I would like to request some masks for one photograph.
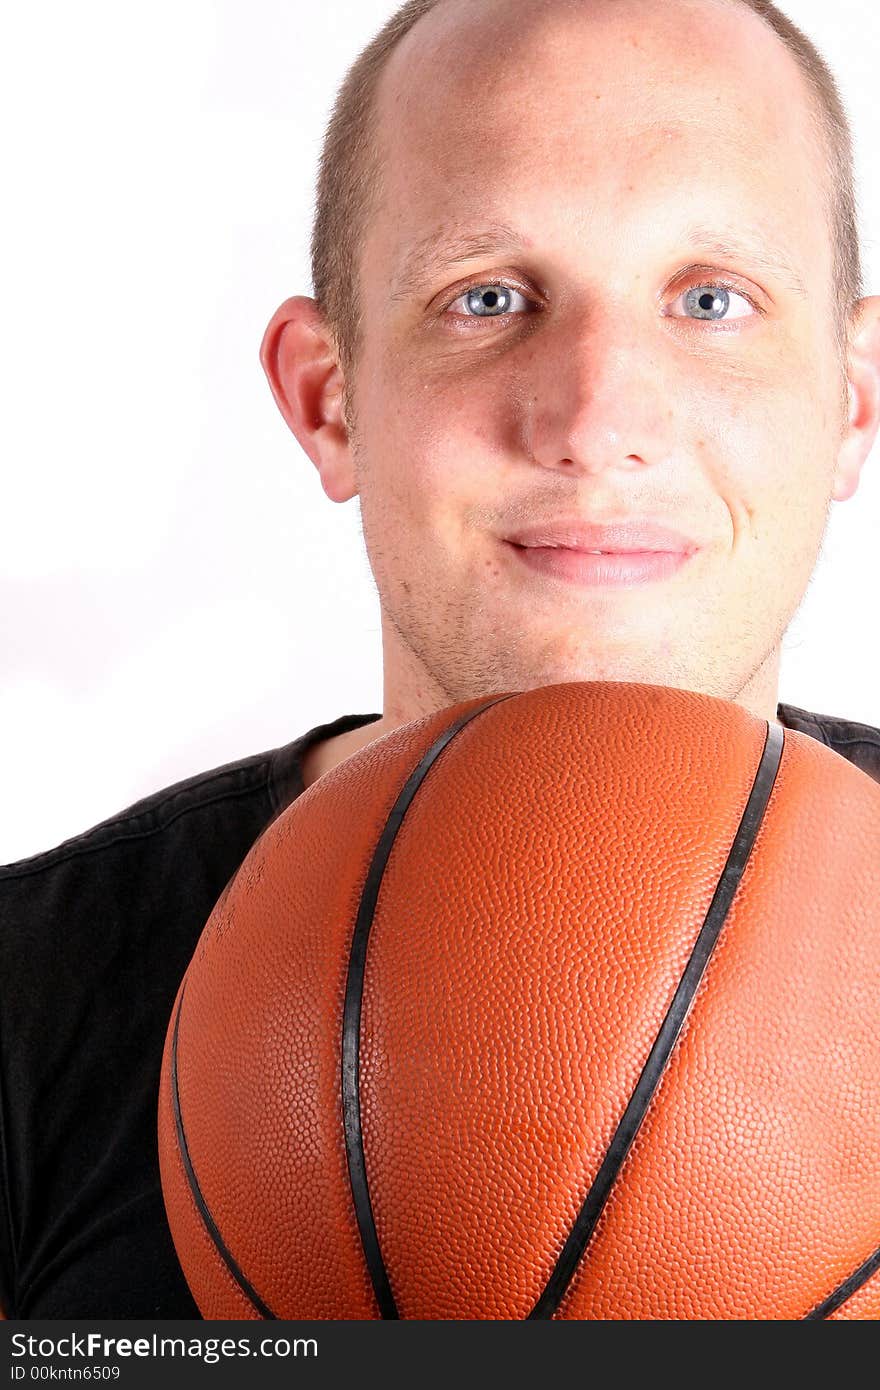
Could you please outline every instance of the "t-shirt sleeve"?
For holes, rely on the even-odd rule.
[[[176,990],[213,903],[214,887],[190,861],[188,883],[175,886],[174,854],[152,853],[149,840],[119,841],[95,853],[73,853],[40,870],[0,878],[0,1102],[4,1196],[0,1232],[0,1293],[6,1313],[21,1317],[86,1315],[87,1307],[119,1316],[160,1314],[170,1285],[176,1284],[174,1316],[198,1315],[177,1311],[181,1294],[190,1304],[166,1228],[156,1154],[155,1115],[164,1034]]]
[[[148,809],[30,860],[0,868],[0,1110],[3,1195],[0,1216],[0,1298],[9,1317],[199,1317],[175,1255],[164,1207],[158,1163],[157,1104],[163,1046],[174,999],[212,907],[273,814],[263,763],[163,799]]]

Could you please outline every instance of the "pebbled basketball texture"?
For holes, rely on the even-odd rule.
[[[704,1319],[880,1318],[880,786],[827,747],[715,698],[656,685],[570,683],[473,699],[407,724],[361,750],[315,782],[264,831],[214,909],[181,985],[168,1028],[159,1095],[159,1156],[168,1221],[186,1279],[205,1318]]]

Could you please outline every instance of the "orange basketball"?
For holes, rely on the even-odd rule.
[[[366,1319],[775,1319],[880,1318],[880,785],[821,743],[714,698],[660,686],[602,682],[564,684],[473,699],[410,723],[375,741],[316,781],[262,834],[213,911],[179,991],[167,1034],[159,1102],[160,1161],[167,1214],[182,1268],[205,1318]]]

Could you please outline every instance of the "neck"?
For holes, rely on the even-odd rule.
[[[455,699],[438,692],[436,700],[428,700],[424,685],[415,688],[412,699],[404,698],[399,690],[391,693],[385,704],[381,719],[314,744],[304,755],[302,763],[304,785],[308,787],[321,776],[375,740],[415,719],[455,703]],[[732,701],[759,718],[779,723],[777,713],[779,652],[778,647],[756,670]]]

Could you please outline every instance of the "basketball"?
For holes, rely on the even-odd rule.
[[[710,696],[645,684],[577,682],[474,698],[399,727],[320,776],[262,833],[214,908],[178,991],[166,1037],[159,1094],[158,1137],[164,1205],[181,1268],[205,1319],[880,1319],[880,784],[818,741]]]

